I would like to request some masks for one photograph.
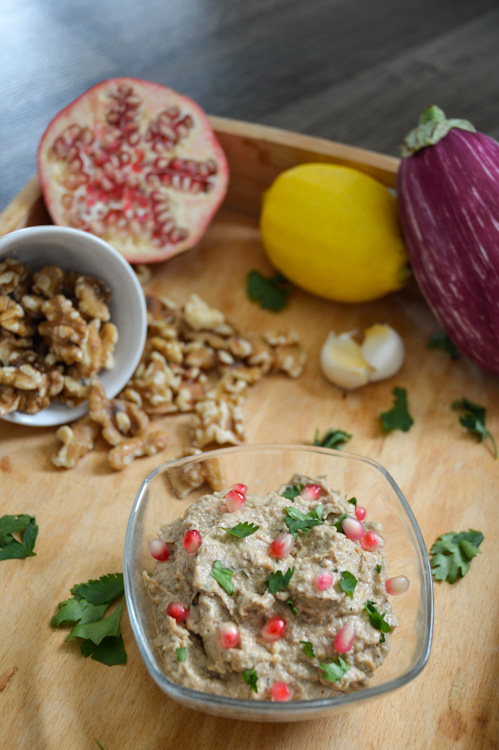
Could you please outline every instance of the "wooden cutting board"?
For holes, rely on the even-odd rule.
[[[370,173],[389,186],[394,185],[397,160],[333,143],[257,126],[211,118],[231,166],[231,185],[226,204],[197,248],[155,268],[149,291],[165,294],[182,303],[194,291],[219,308],[243,330],[296,329],[306,348],[309,361],[304,375],[296,381],[272,375],[254,387],[245,405],[248,442],[312,442],[315,429],[341,428],[354,434],[347,449],[376,459],[393,475],[413,508],[428,547],[440,533],[476,528],[485,532],[485,539],[468,575],[454,585],[435,584],[435,634],[430,661],[419,677],[392,695],[330,719],[286,725],[255,724],[215,718],[180,707],[163,695],[146,673],[125,614],[122,624],[129,663],[110,668],[80,656],[76,643],[63,643],[67,631],[49,627],[58,602],[68,598],[72,584],[122,569],[122,551],[129,510],[143,477],[161,462],[179,455],[187,440],[188,415],[157,420],[170,434],[170,443],[163,455],[140,460],[118,475],[108,468],[104,444],[71,471],[57,470],[49,460],[57,445],[53,429],[32,429],[0,421],[0,514],[28,513],[35,516],[40,529],[34,558],[0,562],[0,746],[20,750],[97,748],[96,740],[107,750],[126,748],[154,750],[193,746],[202,750],[268,749],[309,750],[320,748],[489,748],[497,746],[497,626],[498,604],[497,505],[499,466],[486,443],[479,444],[463,430],[449,404],[463,395],[487,407],[488,427],[499,438],[499,382],[465,360],[451,361],[446,354],[426,348],[428,338],[438,327],[415,284],[378,302],[352,306],[331,303],[294,290],[287,310],[275,315],[250,303],[244,291],[246,273],[253,268],[271,272],[261,247],[257,220],[262,192],[281,170],[304,161],[327,161],[353,165]],[[395,378],[346,394],[327,383],[320,374],[317,355],[328,332],[361,329],[375,322],[389,322],[402,334],[407,351],[404,367]],[[21,226],[47,222],[36,177],[0,216],[0,235]],[[393,385],[406,387],[414,425],[408,433],[382,434],[378,414],[391,406]]]

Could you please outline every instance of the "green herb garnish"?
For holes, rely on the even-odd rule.
[[[356,497],[353,497],[346,502],[348,502],[354,505],[355,508],[357,508],[357,501]]]
[[[283,508],[286,515],[285,522],[291,534],[296,538],[299,531],[307,533],[310,531],[313,526],[322,525],[322,521],[323,505],[318,505],[306,515],[296,508],[290,507]]]
[[[385,615],[380,612],[372,601],[367,601],[365,605],[365,611],[370,615],[371,623],[374,628],[383,632],[392,632],[393,628],[385,619]]]
[[[465,398],[452,402],[451,408],[456,410],[460,409],[466,412],[459,420],[460,424],[470,432],[478,437],[478,442],[482,442],[485,438],[489,438],[493,447],[493,455],[497,460],[498,454],[497,445],[494,436],[485,428],[486,416],[486,409],[482,406],[472,402]]]
[[[344,513],[339,518],[337,522],[332,525],[337,529],[339,533],[345,534],[345,533],[342,526],[342,521],[346,518],[348,518],[348,514]]]
[[[251,270],[246,277],[246,289],[248,297],[253,301],[259,303],[261,308],[276,312],[284,309],[287,305],[288,297],[291,291],[291,286],[285,277],[278,273],[269,278],[265,277],[262,273],[257,270]]]
[[[384,432],[389,432],[395,429],[399,429],[405,432],[408,431],[414,422],[408,411],[407,392],[405,388],[395,387],[392,392],[394,396],[394,404],[391,410],[384,412],[380,416]]]
[[[353,593],[356,587],[357,583],[357,579],[353,574],[348,571],[343,571],[341,574],[341,578],[338,583],[340,587],[345,593],[349,598],[353,599]]]
[[[459,577],[464,577],[469,570],[472,559],[480,552],[478,548],[485,536],[480,532],[470,529],[461,533],[451,532],[439,536],[429,552],[433,555],[431,563],[433,575],[436,580],[446,580],[450,583],[454,583]]]
[[[460,353],[455,345],[443,330],[439,330],[432,335],[428,341],[427,348],[434,348],[446,352],[452,360],[459,359]]]
[[[381,573],[382,569],[382,565],[377,563],[376,568],[378,574]]]
[[[297,485],[299,486],[294,486],[286,488],[282,494],[283,497],[293,502],[296,497],[300,494],[304,487],[304,485]]]
[[[311,658],[315,658],[315,654],[314,650],[313,645],[311,642],[307,641],[300,641],[301,644],[303,644],[303,649],[307,657]]]
[[[247,669],[242,672],[242,677],[244,681],[248,684],[253,692],[257,693],[257,685],[258,677],[257,672],[253,669]]]
[[[382,633],[380,639],[379,644],[381,644],[385,642],[386,638],[385,639],[385,635],[386,634]]]
[[[325,447],[331,449],[336,449],[341,450],[341,445],[351,439],[353,435],[343,431],[330,428],[321,439],[319,436],[319,431],[317,428],[314,438],[313,445]]]
[[[211,575],[224,589],[231,596],[234,590],[234,585],[232,582],[233,570],[223,567],[220,561],[216,560],[213,565]]]
[[[185,662],[188,654],[188,647],[180,647],[176,649],[177,662]]]
[[[124,590],[123,577],[122,573],[104,575],[99,580],[90,580],[83,584],[77,584],[71,589],[71,593],[80,598],[84,599],[91,604],[97,605],[110,602],[118,596],[123,594]]]
[[[20,559],[37,555],[34,551],[34,547],[38,531],[35,518],[25,514],[17,515],[5,515],[0,518],[0,560],[15,559]],[[20,537],[19,541],[12,535],[16,532]]]
[[[255,533],[260,527],[248,522],[243,522],[238,524],[230,529],[225,527],[220,527],[228,533],[238,538],[242,538],[247,537]]]
[[[350,667],[339,655],[335,662],[329,664],[321,662],[319,666],[323,673],[322,678],[328,681],[334,682],[339,681],[350,668]]]
[[[296,616],[298,611],[292,599],[290,598],[286,600],[286,603],[289,608],[294,616]]]
[[[279,591],[287,588],[292,577],[295,571],[295,568],[288,568],[285,574],[280,571],[270,574],[269,579],[266,581],[268,589],[270,593],[275,593]]]

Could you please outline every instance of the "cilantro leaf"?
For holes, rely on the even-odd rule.
[[[340,587],[345,593],[349,598],[353,599],[353,593],[356,587],[357,583],[357,579],[353,574],[348,571],[343,571],[341,574],[341,578],[338,583]]]
[[[95,605],[89,604],[85,599],[71,598],[58,604],[59,611],[51,618],[51,627],[60,627],[63,625],[73,625],[79,623],[85,623],[94,622],[102,618],[109,604]]]
[[[25,514],[17,515],[5,515],[0,518],[0,560],[15,559],[20,559],[37,555],[34,551],[34,547],[38,531],[35,518]],[[13,536],[13,533],[19,533],[21,542]]]
[[[461,533],[451,532],[440,536],[430,549],[432,557],[431,566],[435,580],[446,580],[450,583],[454,583],[458,577],[464,577],[469,570],[473,558],[480,552],[478,548],[484,538],[481,532],[470,529]]]
[[[459,418],[459,423],[470,432],[478,437],[478,442],[481,442],[488,437],[492,443],[493,449],[493,454],[496,459],[498,458],[498,451],[496,442],[494,436],[485,428],[486,416],[486,409],[480,405],[470,401],[466,398],[452,402],[451,408],[456,410],[463,409],[466,413]]]
[[[385,615],[380,612],[372,601],[367,601],[365,605],[365,610],[370,616],[372,626],[376,629],[384,633],[392,632],[393,628],[385,619]]]
[[[295,498],[300,494],[304,487],[304,485],[297,485],[299,486],[294,486],[286,488],[282,493],[282,497],[292,501],[293,502]]]
[[[295,571],[295,568],[288,568],[285,574],[280,571],[270,574],[269,579],[266,581],[268,589],[270,593],[275,593],[279,591],[287,588],[292,577]]]
[[[251,535],[255,533],[260,527],[248,522],[244,522],[239,524],[238,524],[230,529],[225,527],[220,527],[228,533],[238,538],[243,538]]]
[[[341,514],[341,515],[336,523],[332,524],[337,530],[340,533],[345,534],[345,533],[342,526],[342,521],[346,518],[348,518],[348,514],[344,513],[345,514]]]
[[[353,507],[356,508],[357,508],[357,501],[356,497],[352,497],[352,498],[347,501],[355,506]]]
[[[319,431],[317,428],[314,438],[313,445],[325,447],[331,449],[336,449],[341,450],[341,445],[343,444],[352,438],[352,434],[348,433],[344,431],[331,428],[326,432],[322,438],[319,437]]]
[[[26,514],[19,514],[17,515],[5,515],[0,518],[0,537],[7,535],[11,535],[12,533],[25,530],[32,519],[32,517]]]
[[[74,626],[65,640],[68,641],[75,637],[79,637],[91,640],[94,644],[99,645],[106,636],[117,636],[121,635],[120,627],[120,623],[125,601],[124,597],[115,611],[107,617],[97,621],[84,623],[80,623]]]
[[[321,677],[325,680],[333,682],[339,681],[350,668],[350,667],[339,655],[336,661],[328,664],[321,662],[319,665],[323,673]]]
[[[85,583],[76,585],[71,589],[71,593],[95,605],[106,603],[108,604],[116,598],[124,593],[123,573],[116,573],[103,576],[97,580],[90,580]]]
[[[289,608],[294,616],[296,616],[298,611],[292,599],[290,598],[286,600],[286,604]]]
[[[458,359],[460,355],[460,352],[452,341],[443,330],[439,330],[430,337],[427,343],[427,348],[434,348],[446,352],[452,360]]]
[[[122,636],[121,634],[116,636],[106,636],[98,646],[89,639],[84,640],[81,645],[80,650],[81,654],[86,657],[91,655],[93,659],[108,666],[126,663],[127,657]]]
[[[376,568],[378,574],[381,573],[382,569],[382,565],[377,563]]]
[[[384,412],[380,416],[384,432],[389,432],[395,429],[399,429],[405,432],[409,430],[413,423],[413,420],[408,411],[407,392],[405,388],[395,387],[392,392],[394,396],[394,404],[391,410]]]
[[[219,560],[216,560],[213,565],[211,575],[224,589],[229,595],[232,595],[234,590],[234,585],[232,582],[233,571],[229,569],[224,567]]]
[[[285,522],[291,534],[296,538],[299,531],[307,533],[310,531],[313,526],[322,525],[322,521],[323,505],[318,505],[313,510],[306,514],[305,514],[296,508],[290,507],[283,508],[286,515]]]
[[[247,669],[242,672],[242,677],[244,681],[248,684],[253,692],[257,693],[257,685],[258,677],[257,672],[253,669]]]
[[[185,662],[188,654],[188,647],[182,647],[180,648],[176,648],[176,654],[178,662]]]
[[[311,658],[315,658],[315,654],[314,650],[313,645],[311,642],[307,641],[300,641],[301,644],[303,644],[303,649],[307,657]]]
[[[246,291],[249,298],[255,302],[259,302],[261,308],[276,312],[284,309],[287,305],[287,300],[291,290],[291,286],[287,280],[282,275],[278,273],[267,279],[259,270],[252,270],[247,274],[246,281]]]

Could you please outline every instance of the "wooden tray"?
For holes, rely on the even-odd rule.
[[[125,615],[122,622],[129,664],[110,668],[81,657],[74,643],[64,644],[65,631],[52,630],[49,623],[58,602],[67,598],[72,584],[122,569],[122,549],[129,510],[141,480],[160,462],[179,454],[187,438],[187,416],[157,420],[171,432],[171,443],[162,456],[140,460],[118,475],[108,469],[104,447],[89,455],[72,471],[55,470],[49,459],[57,444],[53,429],[36,429],[0,422],[0,513],[35,514],[40,529],[35,558],[0,562],[2,581],[0,664],[1,745],[18,749],[95,748],[94,738],[106,749],[198,747],[202,750],[281,748],[289,750],[324,748],[478,748],[492,747],[497,739],[497,691],[494,687],[497,575],[497,543],[493,536],[499,468],[486,444],[478,445],[459,425],[450,403],[463,395],[488,407],[488,427],[499,437],[499,382],[464,360],[453,362],[443,353],[425,348],[429,336],[438,326],[415,285],[374,303],[352,306],[331,303],[294,290],[288,309],[275,316],[248,302],[244,290],[245,274],[252,268],[271,271],[261,248],[257,222],[262,192],[280,171],[301,162],[322,161],[346,164],[367,171],[389,187],[394,185],[398,160],[342,145],[259,126],[211,118],[230,163],[231,181],[227,200],[198,248],[155,267],[150,289],[183,301],[193,291],[221,309],[244,330],[296,329],[307,347],[309,361],[305,373],[297,382],[276,375],[255,386],[244,406],[249,442],[311,442],[317,426],[321,432],[332,426],[353,433],[348,449],[375,458],[393,474],[412,506],[428,546],[443,532],[473,528],[485,531],[485,540],[468,576],[454,585],[436,584],[436,625],[432,656],[422,675],[396,693],[349,713],[312,723],[283,726],[226,721],[180,708],[161,693],[145,671]],[[347,394],[326,383],[318,368],[318,351],[329,330],[343,331],[385,321],[394,325],[404,338],[407,350],[405,365],[396,378]],[[0,216],[0,234],[28,225],[49,222],[35,177]],[[393,385],[406,386],[415,423],[409,433],[381,434],[378,414],[391,406]]]

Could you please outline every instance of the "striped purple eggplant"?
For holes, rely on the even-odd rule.
[[[437,107],[430,107],[422,113],[419,127],[409,133],[404,144],[397,182],[400,217],[414,273],[424,297],[447,334],[462,353],[484,370],[499,375],[499,143],[486,135],[476,132],[471,124],[461,120],[446,120],[444,113]]]

